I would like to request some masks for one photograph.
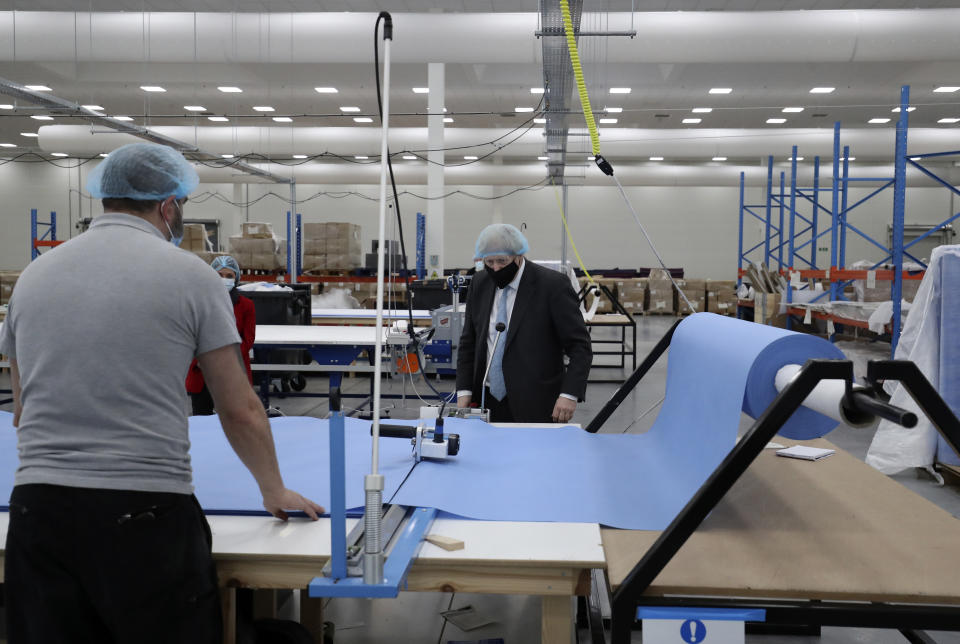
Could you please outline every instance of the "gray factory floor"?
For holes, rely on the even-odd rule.
[[[539,641],[540,606],[537,597],[517,596],[492,596],[440,593],[403,593],[397,600],[331,600],[326,607],[325,619],[336,624],[336,644],[379,643],[404,644],[461,641],[467,642],[500,637],[508,644],[525,644]],[[666,381],[666,359],[661,359],[644,380],[628,397],[600,431],[609,432],[644,432],[651,426],[656,416]],[[871,629],[824,628],[820,637],[781,635],[747,635],[747,642],[759,644],[827,644],[904,642],[899,632]],[[960,489],[951,486],[939,487],[928,477],[911,472],[895,477],[899,482],[960,518]],[[639,317],[637,335],[638,361],[648,352],[676,319],[669,317]],[[872,438],[872,432],[841,426],[829,435],[830,440],[860,459],[864,458]],[[409,381],[403,384],[397,379],[384,381],[383,393],[407,393],[406,409],[399,407],[400,401],[384,401],[393,418],[415,418],[420,404]],[[275,398],[271,401],[287,415],[306,415],[325,417],[328,411],[327,398]],[[579,406],[573,421],[586,425],[618,387],[613,384],[593,384],[588,387],[587,401]],[[492,621],[490,625],[466,632],[443,620],[439,612],[472,605],[479,615]],[[890,345],[848,342],[840,345],[850,357],[862,363],[869,357],[886,358]],[[365,378],[345,378],[343,390],[348,393],[364,393],[369,385]],[[626,378],[630,369],[596,369],[592,375],[607,379]],[[307,392],[326,392],[328,382],[323,377],[308,379]],[[938,642],[960,643],[960,633],[929,633]],[[594,328],[595,337],[613,337],[617,330]],[[448,378],[434,384],[443,391],[451,391],[454,383]],[[426,387],[419,378],[414,385],[425,396]],[[589,642],[587,631],[580,631],[578,641]],[[7,375],[0,375],[0,389],[7,385]],[[641,633],[635,632],[633,641],[641,642]],[[747,427],[750,420],[745,417],[741,427]]]

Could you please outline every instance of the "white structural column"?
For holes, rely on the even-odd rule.
[[[442,277],[444,268],[444,201],[440,198],[445,191],[444,162],[444,123],[445,63],[428,63],[428,146],[427,193],[430,198],[427,207],[426,232],[426,265],[428,277]]]

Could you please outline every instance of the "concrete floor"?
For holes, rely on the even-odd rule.
[[[332,600],[327,604],[326,618],[336,625],[336,643],[341,644],[388,642],[395,644],[480,640],[500,637],[508,644],[538,642],[540,606],[538,598],[522,596],[488,596],[441,593],[402,593],[397,600]],[[645,432],[655,420],[666,382],[666,359],[661,359],[604,425],[602,432]],[[769,644],[831,644],[904,642],[904,638],[897,632],[871,629],[824,628],[820,637],[748,635],[747,642]],[[914,491],[960,518],[960,489],[951,486],[939,487],[927,476],[911,472],[894,478]],[[407,401],[385,401],[383,407],[394,418],[417,418],[420,402],[414,393],[414,388],[424,395],[428,388],[418,377],[413,384],[396,380],[384,380],[383,393],[408,393]],[[675,317],[638,317],[637,352],[640,361],[675,321]],[[861,430],[840,426],[828,436],[831,441],[863,460],[872,439],[872,430]],[[586,425],[618,388],[613,384],[590,384],[586,401],[579,406],[573,421]],[[329,405],[325,398],[275,398],[272,402],[286,414],[325,417]],[[440,611],[472,606],[479,615],[490,620],[492,624],[465,632],[442,619]],[[870,357],[888,358],[889,344],[841,343],[841,348],[853,359],[862,363]],[[348,393],[365,393],[370,385],[366,378],[345,378],[343,390]],[[625,379],[631,369],[594,369],[593,377],[607,379]],[[323,377],[308,379],[307,392],[326,392],[327,380]],[[960,633],[931,634],[937,642],[960,643]],[[452,391],[453,383],[450,378],[433,382],[440,391]],[[613,337],[614,330],[593,329],[597,337]],[[585,630],[578,633],[579,642],[589,641]],[[744,416],[741,428],[749,427],[751,420]],[[7,385],[6,375],[1,375],[0,389]],[[641,642],[641,634],[636,632],[632,641]]]

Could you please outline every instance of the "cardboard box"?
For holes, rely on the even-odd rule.
[[[325,254],[304,254],[302,260],[302,271],[319,271],[326,270],[327,266]]]
[[[351,270],[360,267],[361,264],[358,255],[344,254],[332,254],[328,253],[326,256],[327,270]]]
[[[259,238],[261,239],[272,238],[273,234],[272,225],[268,223],[246,222],[241,224],[241,229],[242,237],[254,239]]]
[[[780,327],[785,327],[785,322],[787,315],[780,315],[780,293],[769,293],[756,292],[754,302],[754,321],[758,323],[763,324]]]
[[[13,292],[15,284],[20,275],[20,271],[0,271],[0,305],[4,304],[8,304]]]
[[[326,240],[324,239],[317,239],[307,238],[302,241],[302,246],[304,255],[310,254],[311,255],[325,255],[327,251]]]
[[[351,236],[345,237],[329,237],[325,240],[326,252],[328,255],[333,254],[345,254],[354,255],[358,257],[363,253],[359,239],[355,239]]]
[[[647,284],[647,304],[645,311],[655,313],[671,314],[676,312],[674,297],[674,291],[672,282],[669,278],[669,274],[661,269],[652,269]]]
[[[707,280],[706,284],[707,298],[707,311],[723,315],[736,316],[737,301],[736,288],[736,282],[723,280]]]
[[[302,223],[301,227],[303,239],[321,240],[326,238],[325,223]]]
[[[702,279],[686,279],[676,281],[678,287],[683,290],[684,294],[690,301],[696,309],[696,312],[702,312],[706,311],[706,281]],[[681,296],[677,292],[677,311],[681,314],[688,314],[693,312]]]
[[[326,222],[324,225],[324,237],[328,240],[332,238],[355,239],[358,243],[361,239],[361,230],[359,225],[350,223],[340,222]]]
[[[632,313],[639,313],[643,311],[647,296],[648,279],[644,278],[617,280],[617,295],[622,305]]]

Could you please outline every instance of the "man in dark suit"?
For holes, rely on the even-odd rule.
[[[494,224],[482,230],[476,245],[475,260],[483,260],[485,270],[477,271],[470,286],[458,355],[457,382],[458,407],[485,404],[494,422],[568,422],[584,397],[592,358],[591,342],[574,291],[568,278],[560,273],[525,260],[524,255],[529,249],[527,241],[517,228],[508,224]],[[505,328],[497,341],[499,323]],[[489,365],[489,375],[483,379]]]

